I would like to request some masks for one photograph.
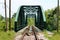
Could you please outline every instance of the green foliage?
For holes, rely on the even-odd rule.
[[[0,15],[0,30],[4,30],[5,25],[5,21],[3,16]]]
[[[42,33],[44,33],[46,38],[48,38],[48,40],[60,40],[60,32],[56,32],[56,30],[51,32],[54,34],[50,37],[45,29],[44,32]]]
[[[14,23],[16,15],[16,13],[14,13],[11,20],[11,26],[13,30],[14,28]]]
[[[4,22],[0,22],[0,30],[4,30],[5,24]]]
[[[35,18],[27,18],[28,22],[28,25],[35,25]]]
[[[45,11],[46,19],[48,21],[46,21],[48,25],[47,28],[47,29],[52,30],[57,28],[57,19],[58,8],[57,7],[53,10],[54,9],[49,9]],[[60,14],[58,18],[59,18],[58,20],[60,21],[60,20]],[[60,25],[60,23],[58,23],[58,25]],[[60,28],[60,27],[59,27],[59,28]]]
[[[11,17],[14,18],[16,17],[16,13],[13,13],[15,14]]]
[[[9,32],[0,31],[0,40],[13,40],[15,33],[14,31],[7,31]]]
[[[1,22],[4,18],[1,14],[0,16],[0,20]]]
[[[12,30],[12,31],[7,31],[7,32],[5,32],[5,28],[6,28],[5,25],[7,25],[5,24],[5,18],[3,16],[0,15],[0,40],[13,40],[15,34],[15,32]],[[14,26],[13,25],[14,25],[14,18],[12,18],[12,23],[11,24],[12,24],[12,29]],[[6,19],[9,21],[9,18]],[[9,24],[9,22],[8,23]],[[9,26],[9,25],[8,26]],[[9,27],[8,27],[9,28]]]
[[[14,25],[15,17],[13,17],[11,22],[11,26],[13,30],[14,29]]]

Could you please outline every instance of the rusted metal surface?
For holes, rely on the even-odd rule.
[[[35,38],[35,40],[38,40],[36,35],[37,35],[33,26],[32,25],[32,30],[34,34]]]

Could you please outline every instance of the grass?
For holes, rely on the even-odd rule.
[[[13,40],[15,35],[15,32],[13,31],[3,32],[5,31],[0,31],[0,40]],[[44,36],[50,40],[60,40],[60,32],[58,32],[58,33],[53,31],[54,33],[55,34],[51,37],[50,38],[45,30],[42,32],[46,35]]]
[[[13,40],[15,33],[14,31],[7,31],[9,32],[0,31],[0,40]]]
[[[51,37],[47,37],[50,39],[48,40],[60,40],[60,34],[55,34],[55,35]]]
[[[35,18],[27,18],[28,20],[27,19],[28,25],[32,26],[30,25],[35,25]]]
[[[54,32],[53,30],[54,35],[53,33],[52,37],[49,37],[47,33],[45,32],[47,31],[44,31],[45,37],[49,39],[50,40],[60,40],[60,32]]]

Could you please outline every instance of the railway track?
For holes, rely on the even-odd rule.
[[[17,38],[14,39],[14,40],[45,40],[42,38],[37,37],[40,35],[38,34],[40,32],[36,31],[36,29],[35,26],[29,26],[22,32],[21,35],[18,36]],[[22,36],[21,35],[22,35]],[[37,35],[38,35],[38,36]]]

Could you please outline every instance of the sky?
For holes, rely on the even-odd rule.
[[[12,15],[17,12],[18,8],[22,5],[40,5],[43,9],[44,11],[50,9],[57,7],[57,0],[11,0],[11,5],[12,3],[11,8],[11,15]],[[4,16],[5,18],[4,7],[4,0],[0,0],[0,15]],[[9,0],[6,0],[7,4],[7,17],[9,17]],[[59,0],[59,4],[60,6],[60,2]]]

